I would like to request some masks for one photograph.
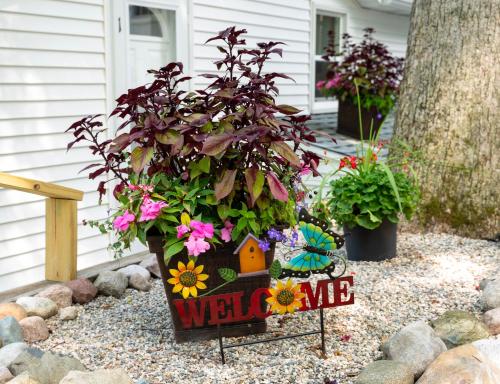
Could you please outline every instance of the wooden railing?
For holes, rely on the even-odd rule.
[[[0,172],[0,187],[22,191],[47,197],[46,202],[46,210],[45,214],[46,218],[46,240],[45,277],[47,280],[62,281],[68,281],[76,278],[77,266],[77,201],[81,201],[83,197],[83,192],[78,190],[60,186],[55,184],[43,182],[16,176]]]

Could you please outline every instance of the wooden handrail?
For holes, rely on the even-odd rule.
[[[77,272],[77,201],[83,200],[83,192],[78,190],[40,181],[12,175],[0,172],[0,187],[17,190],[33,194],[41,195],[47,197],[46,202],[46,228],[45,226],[46,238],[45,276],[46,280],[65,281],[75,279]]]
[[[39,195],[51,198],[72,200],[81,201],[83,197],[83,192],[78,190],[36,180],[12,175],[6,173],[0,172],[0,187],[17,190],[25,192]]]

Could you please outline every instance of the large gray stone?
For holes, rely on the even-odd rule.
[[[434,361],[429,366],[425,372],[416,383],[419,384],[500,384],[500,370],[495,367],[489,359],[480,352],[477,348],[470,344],[466,344],[452,349],[443,353]]]
[[[19,342],[23,342],[23,336],[21,327],[16,319],[12,316],[8,316],[0,320],[0,347],[13,343]]]
[[[21,297],[15,302],[24,307],[29,317],[30,316],[41,316],[44,320],[57,314],[58,310],[57,304],[50,299],[42,297]]]
[[[129,278],[133,275],[135,274],[139,274],[145,278],[147,280],[151,279],[151,275],[149,271],[145,268],[139,265],[133,264],[132,264],[118,270],[116,271],[122,273]]]
[[[158,278],[161,278],[161,274],[159,266],[156,255],[151,255],[151,256],[143,260],[139,265],[145,268],[154,276]]]
[[[133,383],[126,373],[126,372],[121,369],[112,369],[108,370],[100,369],[93,372],[85,372],[71,371],[61,380],[60,384],[133,384]]]
[[[476,318],[474,315],[464,311],[447,311],[437,319],[431,322],[431,324],[437,336],[441,338],[446,345],[448,349],[461,345],[470,343],[473,341],[489,337],[489,332],[485,324]]]
[[[38,353],[29,349],[17,357],[8,367],[11,372],[16,375],[26,372],[33,378],[43,384],[58,384],[71,370],[85,371],[86,369],[81,362],[74,358],[68,356],[58,355],[50,352],[46,352],[41,355]]]
[[[129,286],[140,291],[145,291],[143,292],[149,291],[152,287],[152,286],[148,279],[144,278],[143,275],[139,274],[134,274],[129,277]]]
[[[28,345],[22,342],[15,343],[9,344],[0,349],[0,366],[8,367],[20,354],[28,348]]]
[[[15,377],[15,378],[8,382],[8,384],[40,384],[39,381],[38,381],[34,379],[26,372],[25,372],[21,374]]]
[[[383,352],[388,359],[405,363],[409,365],[415,377],[419,377],[425,370],[428,365],[440,354],[446,350],[446,347],[442,340],[437,336],[432,328],[423,321],[417,321],[406,326],[388,340],[382,347]]]
[[[64,308],[72,305],[72,297],[73,291],[68,287],[64,285],[60,284],[56,284],[48,287],[37,294],[37,297],[44,297],[50,299],[57,304],[58,308]]]
[[[78,278],[80,279],[73,280],[65,283],[72,291],[72,298],[75,303],[84,304],[89,302],[93,300],[96,296],[98,292],[97,288],[93,284],[91,281],[85,278]]]
[[[483,340],[479,340],[472,343],[472,345],[476,348],[487,358],[494,364],[495,364],[496,368],[500,369],[500,339],[485,339]]]
[[[113,296],[117,298],[121,297],[125,291],[128,285],[128,278],[123,274],[119,272],[111,271],[105,271],[100,273],[94,283],[99,293],[108,296]]]
[[[485,286],[482,294],[482,298],[486,309],[492,309],[500,307],[500,278],[496,278],[496,279],[489,281]]]
[[[490,310],[485,313],[483,318],[484,322],[488,329],[491,334],[494,335],[500,334],[500,307]]]
[[[49,330],[46,323],[44,319],[38,316],[31,316],[19,321],[23,331],[24,340],[29,343],[32,343],[48,339],[49,335]]]
[[[0,384],[3,384],[7,382],[13,378],[13,376],[11,372],[5,367],[0,367]]]
[[[410,366],[404,363],[390,360],[378,360],[380,361],[375,361],[367,366],[361,373],[356,380],[356,384],[414,384],[414,375]]]

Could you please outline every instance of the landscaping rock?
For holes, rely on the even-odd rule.
[[[156,255],[153,255],[143,260],[139,265],[145,268],[154,276],[158,278],[161,278],[161,274],[158,262],[157,261]]]
[[[464,311],[448,311],[436,320],[432,321],[431,324],[437,336],[441,338],[446,345],[448,349],[450,349],[460,345],[471,343],[473,341],[489,337],[489,333],[487,328],[484,323],[479,320],[473,315]]]
[[[38,381],[34,379],[26,372],[24,372],[7,383],[10,384],[40,384],[39,381]]]
[[[76,307],[72,306],[68,307],[67,307],[60,310],[60,319],[64,321],[73,320],[77,318],[78,314],[78,310]]]
[[[133,383],[126,373],[121,369],[112,369],[108,370],[100,369],[93,372],[87,372],[71,371],[61,380],[60,384],[133,384]]]
[[[72,370],[84,371],[87,369],[77,359],[67,356],[58,355],[50,352],[46,352],[40,355],[37,351],[29,349],[17,357],[13,363],[8,367],[14,375],[18,375],[26,371],[31,377],[40,382],[40,384],[57,384]]]
[[[19,342],[23,342],[23,336],[21,327],[16,319],[12,316],[8,316],[1,320],[0,321],[0,347],[13,343]]]
[[[0,384],[3,384],[7,382],[13,378],[14,377],[8,369],[9,368],[4,367],[0,367]]]
[[[476,348],[488,359],[495,364],[496,368],[500,369],[500,339],[485,339],[483,340],[479,340],[472,343],[472,345]]]
[[[151,275],[149,271],[145,268],[139,265],[135,264],[131,264],[126,267],[122,268],[116,271],[122,273],[129,278],[133,275],[135,274],[139,274],[145,278],[147,280],[151,279]]]
[[[85,304],[93,300],[96,296],[98,292],[97,288],[94,285],[91,281],[85,278],[78,278],[80,279],[73,280],[66,283],[66,284],[72,291],[72,298],[75,303],[81,304]]]
[[[7,367],[24,351],[28,348],[28,345],[23,342],[19,342],[15,343],[9,344],[0,349],[0,367]]]
[[[152,288],[152,284],[143,275],[139,274],[134,274],[130,276],[129,281],[129,286],[140,291],[148,291]]]
[[[57,314],[58,310],[57,304],[50,299],[41,297],[21,297],[15,302],[24,307],[29,317],[30,316],[39,316],[45,319],[53,316]]]
[[[425,372],[416,384],[457,384],[461,383],[468,384],[496,384],[500,383],[500,370],[493,365],[491,361],[484,356],[477,348],[470,344],[466,344],[452,349],[443,353],[433,362],[429,366]]]
[[[414,375],[410,366],[404,363],[388,360],[378,360],[366,366],[357,379],[356,384],[414,384]]]
[[[485,313],[483,318],[484,322],[488,329],[490,333],[490,334],[495,335],[500,334],[500,307],[488,311]]]
[[[128,278],[123,274],[119,272],[111,271],[105,271],[101,272],[94,283],[99,293],[108,296],[112,296],[118,298],[122,296],[126,289],[128,285]]]
[[[382,347],[383,352],[388,359],[405,363],[409,365],[415,377],[420,376],[425,370],[428,365],[440,354],[446,350],[446,347],[442,340],[437,336],[432,328],[422,321],[417,321],[406,326],[388,340]]]
[[[485,286],[482,294],[482,298],[486,309],[492,309],[500,307],[500,278],[489,281]]]
[[[50,286],[42,291],[35,296],[38,297],[44,297],[50,299],[57,304],[58,308],[64,308],[72,305],[72,297],[73,291],[68,287],[64,285],[59,284]]]
[[[20,305],[16,303],[4,303],[0,304],[0,320],[8,316],[12,316],[18,321],[28,316],[26,310]]]
[[[20,324],[25,341],[29,343],[46,340],[49,336],[49,331],[44,319],[38,316],[31,316],[21,320]]]

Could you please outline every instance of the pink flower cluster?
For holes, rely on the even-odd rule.
[[[316,83],[316,87],[319,91],[320,90],[324,88],[326,89],[337,88],[341,85],[341,76],[340,74],[336,74],[332,79],[319,81]]]
[[[141,212],[141,216],[139,222],[147,221],[156,219],[160,214],[163,207],[167,206],[166,202],[161,201],[153,202],[148,195],[145,195],[142,203],[140,207]]]
[[[208,238],[209,239],[213,237],[214,233],[214,226],[210,223],[205,223],[195,220],[191,220],[189,225],[182,224],[176,227],[177,231],[177,238],[181,238],[187,233],[191,232],[189,238],[184,244],[188,251],[188,255],[193,256],[198,256],[206,251],[210,249],[210,244],[204,239]]]
[[[221,231],[221,239],[225,241],[226,242],[230,242],[231,240],[231,234],[234,227],[234,223],[233,225],[230,221],[226,220],[224,224],[224,228]]]
[[[127,210],[123,215],[119,216],[116,217],[113,222],[113,227],[115,230],[122,231],[126,231],[129,227],[130,223],[134,222],[135,218],[134,214]]]

